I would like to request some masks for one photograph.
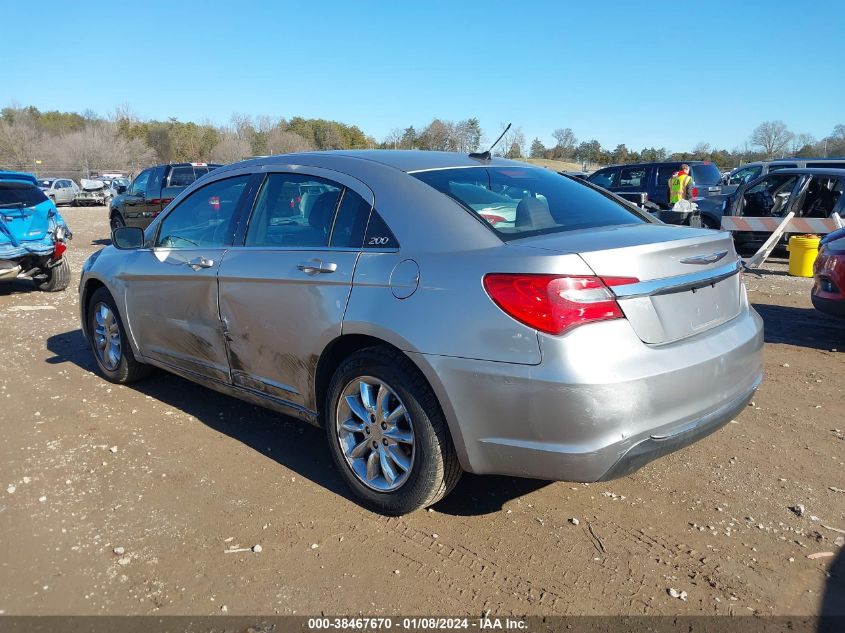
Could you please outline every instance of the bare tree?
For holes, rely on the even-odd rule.
[[[276,127],[267,134],[267,141],[268,149],[271,154],[275,154],[290,153],[308,151],[314,149],[310,142],[299,134]],[[338,141],[330,133],[326,136],[330,136],[329,142],[335,143]]]
[[[558,128],[553,132],[553,136],[557,142],[556,147],[566,150],[572,150],[577,144],[577,139],[571,128]]]
[[[384,146],[390,149],[397,149],[401,147],[403,134],[403,130],[400,128],[393,128],[384,139]]]
[[[787,125],[781,120],[765,122],[759,125],[752,133],[750,139],[751,145],[759,148],[764,152],[767,157],[774,157],[785,152],[793,138],[793,133],[789,131]]]
[[[212,150],[211,155],[211,159],[216,162],[227,163],[235,162],[243,159],[251,154],[251,145],[249,141],[239,138],[235,134],[224,135],[221,140]]]

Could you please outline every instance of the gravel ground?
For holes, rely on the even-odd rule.
[[[0,286],[0,426],[0,613],[13,614],[426,614],[699,614],[845,614],[845,558],[839,537],[845,535],[845,324],[815,312],[809,301],[810,280],[785,277],[784,253],[778,253],[761,278],[746,276],[751,300],[766,322],[766,378],[752,405],[723,430],[624,479],[591,485],[466,476],[449,498],[431,510],[392,520],[370,513],[352,502],[331,464],[321,431],[161,373],[130,388],[111,385],[97,375],[79,327],[75,276],[87,255],[108,242],[105,208],[62,210],[76,235],[68,255],[75,275],[68,292],[44,295],[24,281]],[[809,558],[820,551],[833,556]]]

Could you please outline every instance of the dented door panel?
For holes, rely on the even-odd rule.
[[[231,249],[225,256],[218,273],[220,312],[225,329],[233,384],[314,412],[319,408],[313,395],[313,382],[320,351],[339,334],[350,291],[358,251],[264,249],[243,247]],[[335,269],[328,274],[310,270],[308,264],[319,265]]]
[[[129,326],[143,356],[163,364],[226,383],[230,382],[228,365],[217,303],[217,270],[225,252],[225,248],[181,249],[156,248],[141,250],[131,253],[120,277],[126,288],[127,315]]]

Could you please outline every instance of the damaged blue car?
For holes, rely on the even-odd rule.
[[[70,269],[65,253],[72,234],[53,202],[39,188],[37,179],[32,174],[0,171],[0,282],[18,279],[31,279],[41,291],[53,292],[65,290],[70,283]]]

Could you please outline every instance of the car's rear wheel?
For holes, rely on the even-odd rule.
[[[62,257],[60,261],[51,267],[43,268],[44,279],[39,276],[37,283],[40,290],[47,292],[57,292],[65,290],[69,286],[70,280],[70,267],[66,258]]]
[[[99,288],[94,292],[89,301],[87,310],[89,339],[93,353],[100,371],[109,381],[122,384],[129,383],[145,377],[151,372],[151,367],[136,360],[126,337],[126,333],[113,298],[106,288]]]
[[[331,453],[340,472],[357,497],[364,505],[384,514],[401,515],[433,504],[448,494],[460,478],[462,471],[445,421],[434,393],[416,367],[403,356],[382,348],[367,348],[342,361],[332,378],[327,395],[324,421]]]

